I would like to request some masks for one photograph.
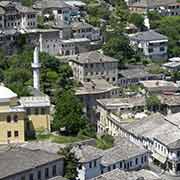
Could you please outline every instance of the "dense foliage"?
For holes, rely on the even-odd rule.
[[[63,156],[64,158],[64,177],[70,180],[75,180],[78,175],[77,169],[78,163],[78,159],[74,156],[76,155],[72,152],[72,148],[69,146],[65,147],[64,149],[60,149],[59,153],[58,154]]]
[[[53,129],[56,130],[60,130],[60,128],[64,128],[65,130],[66,135],[77,135],[78,133],[81,129],[85,129],[87,126],[87,120],[84,115],[83,111],[83,107],[79,99],[75,96],[74,97],[74,92],[71,90],[66,90],[59,95],[56,100],[57,100],[54,117],[53,125]]]
[[[33,61],[33,51],[29,49],[28,50],[24,50],[23,52],[12,55],[14,56],[6,57],[1,51],[0,55],[1,59],[0,71],[1,77],[1,81],[5,83],[5,85],[12,89],[15,92],[20,96],[24,96],[29,95],[28,86],[32,86],[33,75],[32,74],[31,62]],[[58,90],[67,86],[68,84],[69,86],[71,82],[68,78],[73,75],[72,74],[71,68],[66,64],[62,63],[57,59],[45,53],[41,53],[40,55],[41,69],[41,88],[43,92],[47,94],[52,96],[55,90],[58,89]]]
[[[155,28],[156,29],[161,33],[167,36],[168,36],[169,40],[168,47],[169,52],[169,56],[179,56],[180,54],[180,41],[179,43],[180,37],[180,16],[171,16],[161,17],[158,13],[152,12],[148,14],[150,19],[151,28]]]

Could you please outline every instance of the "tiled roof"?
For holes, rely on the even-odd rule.
[[[0,152],[0,179],[2,179],[8,176],[14,175],[21,172],[25,171],[30,170],[33,168],[47,164],[54,161],[62,159],[62,157],[56,154],[51,154],[43,151],[37,150],[35,151],[29,150],[22,148],[10,148],[9,150],[2,152]]]
[[[117,145],[110,149],[104,151],[102,159],[102,165],[107,166],[114,164],[122,160],[126,160],[133,157],[143,154],[147,152],[145,149],[138,146],[127,139],[128,138],[121,137],[120,136],[117,142]]]

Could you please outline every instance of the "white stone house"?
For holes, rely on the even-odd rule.
[[[92,79],[102,78],[113,84],[116,84],[118,79],[118,60],[104,55],[96,51],[91,51],[89,52],[80,54],[74,58],[71,58],[69,63],[72,68],[75,79],[81,82],[84,82],[89,81]]]
[[[145,56],[151,59],[156,60],[160,59],[161,60],[167,59],[168,39],[168,37],[163,35],[159,33],[154,31],[155,30],[148,30],[150,31],[141,32],[134,34],[129,35],[130,43],[131,46],[136,50],[137,50],[141,51],[144,55]]]
[[[98,176],[102,174],[107,172],[112,171],[115,169],[119,169],[128,171],[133,170],[141,169],[147,167],[149,162],[148,160],[149,156],[149,152],[143,148],[139,147],[128,140],[128,139],[124,138],[120,138],[116,146],[104,151],[91,146],[83,145],[77,146],[73,148],[73,152],[74,152],[78,159],[80,159],[79,163],[78,172],[78,180],[87,180]]]
[[[74,38],[87,38],[91,40],[92,41],[100,41],[102,38],[101,34],[100,29],[89,24],[85,22],[75,22],[73,23],[72,24],[72,29]]]
[[[7,147],[7,149],[3,151],[1,151],[0,162],[0,178],[6,180],[12,180],[12,179],[16,180],[20,179],[29,180],[37,180],[42,179],[47,180],[53,177],[60,176],[64,175],[63,174],[64,169],[64,158],[56,154],[48,153],[44,151],[38,150],[30,150],[23,148],[19,148]],[[18,161],[18,165],[17,167],[17,163]]]
[[[0,21],[1,19],[0,29],[4,30],[5,29],[22,29],[20,28],[26,29],[33,28],[37,27],[37,12],[34,10],[30,8],[23,6],[22,5],[22,4],[18,2],[6,1],[1,1],[0,4]]]

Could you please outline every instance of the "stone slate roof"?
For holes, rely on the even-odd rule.
[[[136,106],[134,107],[140,106],[144,106],[146,105],[146,101],[144,96],[140,97],[136,97],[120,98],[112,98],[102,99],[98,99],[97,102],[108,109],[115,108],[116,106],[116,108],[124,106],[131,107]]]
[[[2,179],[9,176],[25,171],[32,170],[30,169],[35,168],[55,161],[63,159],[61,158],[63,157],[56,154],[51,154],[44,151],[37,150],[35,151],[29,150],[22,148],[10,148],[10,149],[6,151],[0,152],[0,179]]]
[[[72,29],[77,30],[75,29],[88,28],[92,28],[93,26],[85,22],[75,22],[73,23],[72,24]]]
[[[50,180],[69,180],[61,176],[57,176],[49,179]]]
[[[65,8],[71,8],[71,6],[66,3],[62,0],[41,0],[43,1],[38,1],[34,3],[33,8],[41,9],[56,8],[54,9]]]
[[[118,60],[108,56],[102,54],[96,51],[89,51],[91,52],[82,53],[74,58],[73,58],[70,60],[80,64],[85,64],[98,63],[113,62],[118,62]]]
[[[138,180],[138,178],[143,178],[141,177],[145,178],[142,180],[161,180],[161,178],[159,176],[152,172],[147,170],[141,169],[143,170],[135,171],[123,171],[119,169],[115,169],[115,170],[105,173],[99,176],[92,179],[90,180]]]
[[[139,32],[130,36],[130,40],[141,41],[149,41],[164,40],[168,40],[168,37],[159,33],[154,31],[155,30],[148,30],[150,31],[140,32]]]
[[[31,12],[35,13],[36,11],[29,7],[24,6],[20,3],[19,2],[5,1],[0,1],[0,7],[4,9],[3,10],[5,11],[5,8],[10,5],[16,6],[15,7],[19,12],[26,13]],[[0,13],[3,12],[3,11],[0,10]]]
[[[116,163],[123,160],[126,160],[135,156],[143,154],[147,152],[147,150],[143,148],[138,146],[130,141],[126,138],[122,137],[119,137],[118,142],[116,142],[117,145],[110,149],[105,150],[103,153],[103,155],[101,163],[104,166],[108,166]]]
[[[176,143],[180,138],[180,130],[178,126],[174,124],[167,120],[166,119],[163,115],[159,113],[154,113],[156,114],[153,114],[140,120],[135,121],[127,125],[123,125],[122,127],[129,132],[135,135],[135,136],[148,138],[152,139],[156,139],[162,143],[168,146],[172,144],[170,143]]]
[[[156,7],[165,6],[173,4],[176,4],[176,0],[140,0],[140,1],[130,4],[130,6],[138,7],[151,8]]]
[[[135,68],[133,69],[129,69],[121,70],[120,69],[119,74],[124,77],[121,78],[129,78],[127,79],[135,78],[139,78],[148,77],[157,76],[157,73],[156,75],[154,74],[149,73],[143,69],[141,68]]]
[[[102,150],[92,146],[86,145],[76,145],[78,146],[74,146],[72,150],[75,154],[76,156],[79,160],[79,162],[83,163],[93,161],[91,160],[95,160],[101,158],[103,154],[103,151]]]
[[[1,7],[0,8],[0,13],[1,15],[5,14],[5,10]]]
[[[180,106],[180,95],[164,95],[162,94],[157,97],[160,99],[162,105],[163,104],[170,106]]]

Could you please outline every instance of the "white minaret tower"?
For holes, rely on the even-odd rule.
[[[32,67],[33,71],[33,87],[38,90],[40,89],[40,72],[41,64],[39,62],[39,48],[37,47],[35,47],[34,52]]]

